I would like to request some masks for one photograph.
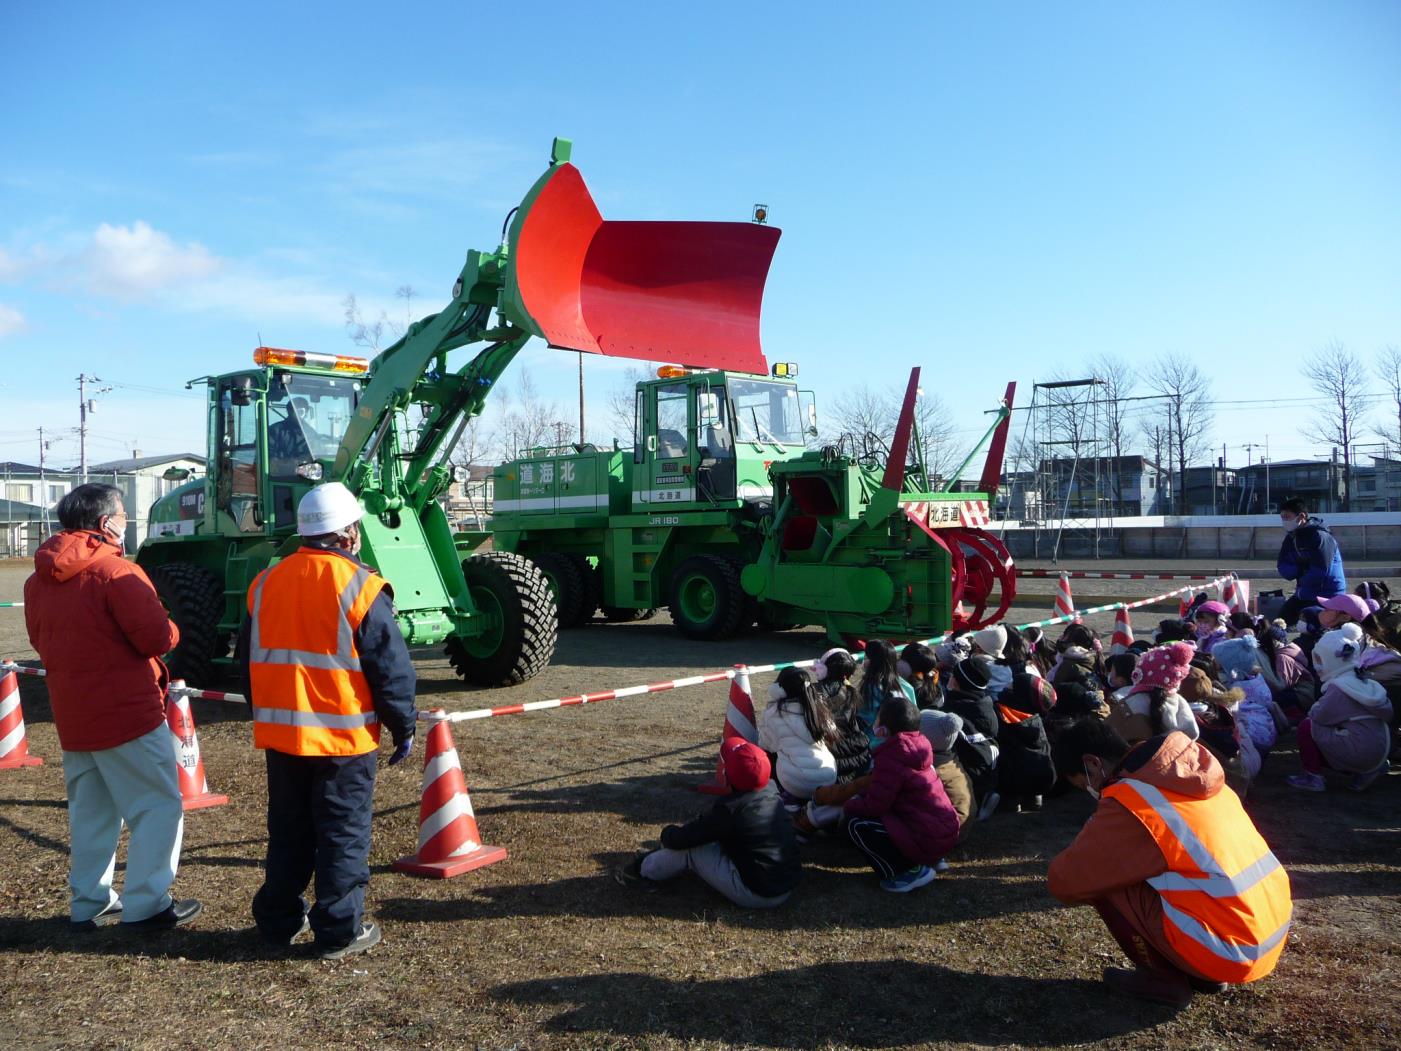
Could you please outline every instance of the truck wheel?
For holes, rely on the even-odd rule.
[[[729,638],[742,628],[745,611],[744,595],[735,565],[727,559],[712,555],[698,555],[685,559],[672,578],[669,608],[674,622],[683,635],[695,639],[715,640]]]
[[[150,567],[147,572],[160,599],[180,632],[180,639],[175,648],[165,655],[164,661],[173,679],[183,679],[191,686],[206,688],[215,683],[214,659],[227,653],[228,638],[219,634],[218,626],[224,612],[225,600],[223,585],[213,572],[197,564],[181,562],[172,562]]]
[[[542,573],[531,560],[512,553],[495,551],[472,554],[462,564],[465,581],[478,610],[488,615],[491,623],[480,634],[470,637],[450,637],[444,650],[458,676],[471,684],[484,687],[514,686],[533,677],[547,666],[554,653],[557,636],[557,618],[553,594]]]
[[[573,561],[578,569],[582,583],[581,604],[579,619],[579,624],[586,624],[592,620],[602,601],[602,585],[601,568],[590,563],[586,556],[578,554],[571,554],[567,556]]]
[[[554,596],[558,615],[558,625],[561,630],[571,629],[580,625],[585,586],[576,563],[570,555],[554,552],[543,552],[529,557],[543,575]]]

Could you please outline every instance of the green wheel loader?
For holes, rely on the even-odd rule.
[[[529,679],[552,659],[558,622],[555,591],[566,597],[565,619],[579,616],[571,602],[591,565],[569,558],[532,560],[513,550],[477,551],[456,541],[440,501],[452,479],[448,458],[466,424],[481,412],[504,369],[533,336],[563,350],[763,373],[758,334],[759,309],[778,230],[748,223],[611,222],[603,219],[570,159],[569,141],[556,139],[551,164],[509,216],[502,243],[495,251],[470,251],[445,308],[412,324],[401,339],[371,360],[267,347],[255,351],[254,367],[200,379],[208,385],[208,470],[151,507],[149,536],[136,553],[181,630],[181,642],[167,658],[173,674],[201,687],[215,680],[246,615],[246,594],[255,574],[296,548],[295,511],[299,499],[319,480],[342,480],[365,506],[363,557],[390,581],[400,628],[411,646],[443,644],[459,676],[477,686],[509,685]]]

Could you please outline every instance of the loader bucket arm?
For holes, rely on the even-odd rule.
[[[604,221],[578,170],[569,163],[555,163],[535,185],[518,212],[509,237],[510,269],[503,298],[512,321],[560,348],[598,354],[760,374],[768,372],[760,342],[760,313],[765,282],[780,230],[750,223]]]

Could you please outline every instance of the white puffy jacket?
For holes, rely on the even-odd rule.
[[[824,742],[813,740],[807,728],[799,702],[771,700],[764,712],[759,731],[759,746],[769,752],[776,753],[778,757],[776,773],[782,788],[792,795],[804,799],[810,798],[817,788],[835,783],[837,775],[836,760]]]

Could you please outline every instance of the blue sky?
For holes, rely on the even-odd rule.
[[[576,162],[610,218],[743,220],[763,200],[784,232],[770,276],[762,330],[769,360],[797,360],[822,407],[853,383],[894,383],[916,363],[970,444],[1005,383],[1080,372],[1100,353],[1145,366],[1163,352],[1184,355],[1210,376],[1222,406],[1212,439],[1237,463],[1267,433],[1275,459],[1318,451],[1297,429],[1310,404],[1297,362],[1335,339],[1368,356],[1401,340],[1401,9],[1395,3],[700,5],[477,5],[253,4],[5,4],[0,21],[0,459],[35,460],[38,425],[58,432],[52,463],[76,463],[77,373],[121,384],[100,398],[90,459],[203,447],[202,402],[180,392],[184,379],[243,366],[256,343],[348,353],[341,301],[354,292],[369,315],[404,313],[394,290],[411,285],[415,315],[441,306],[468,248],[493,248],[504,215],[545,166],[552,135],[573,137]],[[571,419],[573,360],[538,347],[517,361]],[[605,439],[603,394],[621,380],[623,363],[588,359],[593,439]]]

